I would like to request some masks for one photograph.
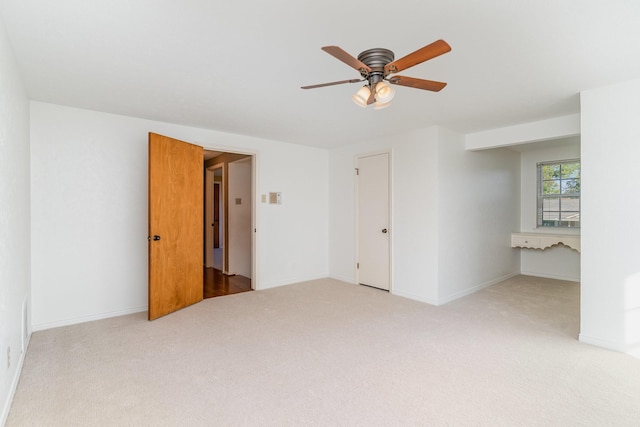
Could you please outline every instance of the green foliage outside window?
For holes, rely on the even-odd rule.
[[[580,193],[581,189],[580,170],[580,160],[568,160],[566,161],[542,163],[538,164],[538,226],[547,227],[580,227]]]

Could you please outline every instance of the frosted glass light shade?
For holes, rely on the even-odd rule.
[[[390,102],[393,98],[395,94],[395,89],[393,88],[387,83],[383,81],[381,81],[376,84],[375,92],[376,90],[376,101],[383,104]]]
[[[359,89],[357,93],[352,96],[352,100],[359,106],[365,108],[367,107],[367,102],[369,98],[371,93],[369,88],[367,87],[369,86],[363,86],[363,87]]]

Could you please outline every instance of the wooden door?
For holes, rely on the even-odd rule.
[[[203,182],[204,159],[202,147],[160,135],[149,133],[149,251],[149,320],[155,319],[203,300]]]
[[[386,290],[390,290],[390,255],[389,220],[390,216],[389,201],[389,156],[386,152],[378,155],[366,156],[358,158],[357,192],[358,226],[358,283]]]

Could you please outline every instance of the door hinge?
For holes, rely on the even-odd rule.
[[[356,174],[357,175],[359,175],[359,168],[355,168]]]

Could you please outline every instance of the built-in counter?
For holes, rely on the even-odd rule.
[[[543,250],[555,245],[561,244],[577,251],[580,252],[580,235],[574,235],[550,234],[542,233],[511,233],[511,247],[517,248],[538,249]]]

